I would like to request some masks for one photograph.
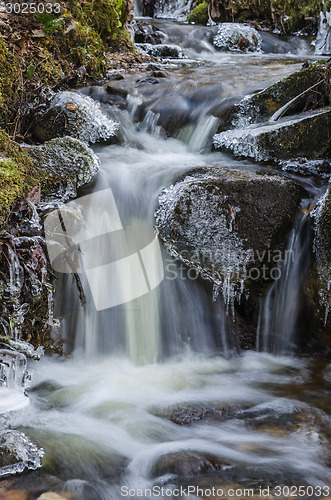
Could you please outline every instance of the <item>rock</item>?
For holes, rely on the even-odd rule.
[[[22,490],[18,489],[11,489],[9,490],[4,490],[0,493],[2,493],[1,499],[2,497],[2,500],[28,500],[28,493]]]
[[[43,470],[47,473],[55,476],[64,481],[69,481],[69,486],[72,478],[79,479],[85,481],[93,481],[97,478],[101,480],[107,477],[107,481],[113,480],[117,480],[128,464],[128,459],[111,449],[111,444],[106,442],[98,444],[82,436],[65,432],[52,435],[44,435],[44,439],[43,443],[45,450],[45,456],[43,462]],[[73,393],[63,388],[48,396],[48,401],[58,408],[60,405],[63,409],[72,401]],[[92,495],[88,500],[94,500]],[[92,487],[87,490],[92,491]]]
[[[165,40],[166,36],[163,32],[154,26],[149,24],[140,24],[136,23],[134,26],[134,43],[148,43],[154,45],[162,43]]]
[[[112,85],[113,81],[110,82],[107,82],[104,86],[96,85],[87,87],[83,89],[84,95],[88,95],[90,97],[95,101],[117,107],[121,109],[127,109],[127,98],[128,92],[125,88],[120,86],[117,84]],[[117,132],[116,140],[119,140],[119,132]]]
[[[42,466],[41,459],[44,454],[43,450],[38,448],[28,439],[26,435],[16,430],[5,429],[0,432],[0,476],[20,473],[27,469],[36,470]]]
[[[37,500],[68,500],[68,498],[67,496],[63,496],[55,492],[46,492],[39,496]]]
[[[166,78],[169,76],[163,71],[152,71],[151,76],[157,78]]]
[[[41,143],[57,137],[70,136],[88,143],[105,142],[114,141],[118,127],[118,123],[108,117],[100,108],[100,104],[89,97],[76,92],[64,91],[56,94],[52,99],[47,110],[40,118],[34,130],[34,134]]]
[[[331,122],[331,107],[327,107],[289,117],[282,118],[275,122],[270,122],[250,125],[243,128],[239,128],[222,132],[214,136],[214,147],[231,151],[237,156],[251,157],[258,161],[274,159],[290,159],[294,157],[302,157],[313,158],[324,157],[330,152]]]
[[[152,77],[145,77],[147,78],[137,79],[136,82],[139,85],[145,85],[143,84],[151,85],[155,85],[160,83],[158,78]]]
[[[137,108],[136,115],[136,119],[142,121],[148,113],[154,113],[157,117],[157,125],[162,126],[167,133],[174,136],[178,130],[190,121],[191,113],[191,106],[187,99],[181,95],[170,95],[163,97],[151,99],[144,102]]]
[[[220,463],[217,458],[203,453],[185,450],[172,453],[167,455],[161,456],[153,466],[151,472],[151,477],[158,477],[169,474],[173,474],[186,479],[214,471],[218,471],[225,465]]]
[[[108,94],[119,96],[126,99],[126,98],[129,93],[129,92],[126,88],[111,84],[107,84],[106,86],[106,90]]]
[[[117,81],[122,80],[125,78],[123,74],[118,71],[118,73],[116,70],[112,70],[107,72],[106,77],[109,80]]]
[[[63,486],[63,492],[68,493],[71,495],[74,495],[74,499],[81,500],[102,500],[102,497],[95,486],[87,481],[79,479],[73,479],[65,482]]]
[[[86,144],[79,140],[71,137],[62,137],[51,140],[40,146],[35,147],[31,149],[30,153],[40,174],[42,190],[42,195],[44,199],[55,198],[65,199],[69,197],[75,197],[79,188],[91,182],[98,170],[100,164],[98,158],[94,153]]]
[[[193,8],[192,12],[188,15],[187,20],[190,23],[196,24],[207,25],[209,16],[208,15],[208,6],[207,2],[201,2]]]
[[[235,418],[236,418],[239,413],[247,408],[247,405],[231,404],[227,404],[221,405],[217,404],[199,405],[192,405],[190,404],[186,406],[177,406],[166,411],[158,414],[158,416],[161,416],[173,422],[178,425],[190,425],[199,422],[221,422]]]
[[[228,123],[223,126],[222,130],[231,126],[231,120],[233,126],[244,127],[252,123],[257,123],[269,120],[275,112],[294,98],[324,78],[325,74],[325,67],[322,63],[317,63],[292,74],[260,92],[246,97],[234,106],[232,115]],[[308,93],[296,101],[289,109],[289,113],[296,114],[304,110],[307,102]],[[320,100],[320,106],[328,105],[328,98]],[[322,84],[318,91],[324,90]]]
[[[163,59],[182,59],[186,57],[180,47],[176,45],[172,44],[158,44],[154,45],[149,43],[139,43],[135,45],[144,53],[148,55]]]
[[[203,278],[211,280],[218,287],[222,286],[223,294],[226,304],[232,304],[235,298],[239,299],[244,288],[253,290],[265,287],[273,278],[273,270],[281,258],[288,232],[299,205],[302,191],[294,182],[283,177],[259,172],[230,170],[223,168],[201,168],[165,189],[159,198],[159,205],[155,213],[157,229],[161,239],[169,253],[200,273]]]
[[[325,349],[331,350],[331,310],[330,312],[331,304],[331,187],[330,185],[324,196],[320,199],[315,211],[315,232],[314,249],[316,257],[316,261],[310,271],[310,274],[305,289],[306,294],[310,302],[312,315],[314,319],[313,331],[315,335]]]
[[[249,25],[237,23],[220,23],[218,30],[213,42],[215,48],[219,50],[235,52],[255,52],[260,50],[262,39],[256,29]]]

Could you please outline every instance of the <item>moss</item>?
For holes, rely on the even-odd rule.
[[[69,0],[67,3],[70,10],[76,19],[83,25],[89,26],[100,35],[101,39],[111,45],[114,40],[122,37],[126,38],[126,33],[124,29],[124,25],[128,21],[129,13],[126,4],[123,0],[88,0],[84,3],[78,2],[75,0]]]
[[[13,56],[7,49],[4,41],[0,35],[0,125],[4,123],[11,115],[10,108],[12,104],[20,100],[21,89],[19,88],[20,74],[18,59]]]
[[[292,33],[304,28],[307,24],[307,18],[315,18],[314,26],[316,29],[318,15],[321,10],[326,11],[330,9],[330,1],[324,2],[320,0],[226,0],[211,0],[211,12],[215,20],[222,21],[237,21],[241,22],[254,21],[266,22],[269,26],[273,28],[281,26],[286,33]],[[275,23],[275,19],[281,19],[281,25]]]
[[[188,22],[197,24],[206,25],[208,21],[208,6],[207,2],[203,2],[199,4],[198,4],[189,15],[187,19]]]
[[[5,132],[0,130],[0,226],[2,226],[16,198],[20,197],[27,193],[37,182],[32,160],[19,145],[13,142]]]
[[[257,122],[267,120],[280,108],[294,98],[325,77],[326,70],[323,61],[314,64],[298,72],[293,73],[286,78],[276,83],[262,91],[252,96],[244,101],[244,105],[250,109],[252,113],[252,118]],[[307,98],[305,94],[303,97],[297,100],[290,110],[291,114],[300,112],[304,109]],[[322,106],[327,104],[327,100],[320,101]],[[240,104],[239,109],[241,110]]]
[[[26,40],[25,52],[17,56],[12,55],[16,49],[11,37],[5,42],[0,34],[0,127],[10,132],[11,135],[23,135],[30,125],[32,117],[31,103],[37,104],[41,98],[35,90],[64,83],[66,78],[70,76],[70,86],[74,84],[75,71],[84,66],[86,78],[98,79],[106,74],[106,53],[116,50],[134,50],[129,35],[125,28],[129,16],[128,3],[124,0],[87,0],[83,2],[70,0],[61,2],[62,10],[57,14],[36,14],[32,16],[21,16],[19,22],[12,18],[13,30],[24,33],[24,40]],[[44,35],[32,38],[32,30],[43,30]]]

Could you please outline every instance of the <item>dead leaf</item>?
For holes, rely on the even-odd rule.
[[[72,103],[71,104],[70,102],[66,104],[66,109],[71,111],[75,111],[79,108],[78,107],[76,104]]]
[[[29,191],[25,197],[25,200],[34,204],[39,204],[41,200],[41,190],[40,185],[36,185]]]

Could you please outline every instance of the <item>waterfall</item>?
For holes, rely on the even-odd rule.
[[[194,164],[201,165],[201,158],[198,154],[190,152],[186,145],[174,140],[164,140],[156,131],[149,133],[143,129],[137,130],[128,122],[125,132],[131,141],[143,145],[133,156],[131,147],[109,146],[100,148],[99,155],[102,166],[92,193],[67,204],[62,216],[71,232],[69,214],[78,222],[73,240],[78,243],[80,266],[78,270],[86,301],[85,308],[80,303],[70,274],[63,274],[59,281],[56,294],[57,308],[56,314],[63,316],[61,335],[66,339],[68,348],[75,344],[75,356],[93,360],[97,356],[114,354],[127,356],[136,366],[162,361],[170,357],[181,356],[189,351],[210,355],[218,352],[228,356],[232,347],[228,339],[226,312],[222,301],[212,302],[212,288],[184,274],[188,272],[183,264],[177,262],[163,249],[160,263],[160,247],[154,233],[154,213],[161,190],[185,170],[191,169]],[[115,261],[124,265],[116,270],[113,265]],[[150,289],[144,288],[146,276]]]
[[[331,11],[324,14],[322,11],[320,14],[320,19],[319,28],[315,44],[315,53],[318,55],[331,55]]]
[[[163,18],[176,19],[187,16],[190,11],[192,3],[192,0],[156,0],[155,5],[155,9],[154,13],[155,17],[159,18]]]
[[[307,262],[310,239],[310,230],[307,214],[302,212],[297,221],[295,228],[291,231],[284,257],[278,264],[279,274],[279,279],[274,281],[267,294],[262,301],[257,330],[257,351],[270,352],[277,355],[288,354],[293,354],[296,350],[296,341],[297,325],[300,309],[302,288]]]

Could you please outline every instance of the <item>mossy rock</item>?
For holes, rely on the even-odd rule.
[[[63,199],[76,196],[79,188],[92,181],[99,168],[99,160],[92,150],[84,143],[80,140],[69,137],[55,138],[41,146],[34,147],[29,154],[33,159],[36,172],[38,172],[41,185],[42,196],[44,199],[55,198],[59,198]]]
[[[28,192],[34,185],[38,183],[38,177],[33,167],[33,161],[19,145],[11,140],[9,136],[5,132],[0,130],[0,227],[8,216],[11,208],[15,200]]]
[[[68,3],[70,9],[75,18],[83,24],[89,25],[93,30],[99,34],[102,40],[108,43],[122,37],[126,40],[127,38],[127,34],[124,27],[129,18],[130,12],[130,7],[129,2],[121,0],[88,0],[83,3],[75,0],[69,0]]]
[[[277,175],[271,175],[259,172],[238,171],[234,170],[201,168],[169,187],[160,195],[158,208],[156,212],[156,224],[161,240],[170,253],[217,284],[229,281],[233,283],[233,289],[240,288],[245,280],[248,289],[255,290],[266,287],[272,276],[266,274],[263,280],[261,270],[264,264],[269,269],[276,266],[285,247],[288,233],[298,209],[303,190],[293,182]],[[253,268],[257,268],[256,278],[248,271]]]
[[[69,78],[71,88],[85,78],[98,79],[105,75],[107,67],[107,53],[117,50],[134,52],[134,47],[125,26],[130,16],[131,0],[95,0],[80,2],[71,0],[56,2],[62,6],[60,12],[51,14],[43,13],[20,17],[19,32],[15,20],[16,15],[8,17],[8,30],[13,30],[16,34],[24,33],[25,47],[25,54],[14,55],[15,45],[10,36],[5,39],[0,35],[0,126],[12,134],[22,135],[31,125],[33,105],[38,105],[47,93],[47,86],[62,85]],[[43,89],[43,93],[36,93],[36,89]],[[39,34],[34,37],[34,31]]]
[[[118,127],[118,123],[111,119],[101,110],[99,102],[95,101],[90,97],[76,92],[64,91],[56,94],[52,99],[46,112],[40,117],[34,130],[34,134],[41,143],[57,137],[70,136],[81,140],[91,144],[98,142],[114,142],[116,138],[116,134]]]
[[[198,24],[202,25],[206,25],[208,21],[209,16],[208,13],[208,6],[207,2],[202,2],[195,6],[190,14],[188,15],[187,20],[190,23]]]
[[[238,103],[234,105],[232,112],[229,116],[227,123],[223,124],[221,131],[231,127],[231,122],[235,127],[239,124],[246,125],[269,120],[273,114],[290,101],[309,88],[324,79],[326,68],[323,62],[319,62],[292,74],[267,88],[255,94],[246,97]],[[287,114],[295,114],[304,110],[308,95],[308,93],[297,100],[289,109]],[[328,104],[328,98],[325,94],[325,98],[321,101],[320,106]],[[323,83],[317,90],[323,91]]]
[[[222,132],[214,136],[214,147],[232,151],[237,156],[251,157],[258,161],[270,160],[271,159],[284,160],[299,157],[304,157],[313,159],[329,157],[331,149],[331,107],[324,108],[281,119],[275,122],[252,125],[242,128]]]

